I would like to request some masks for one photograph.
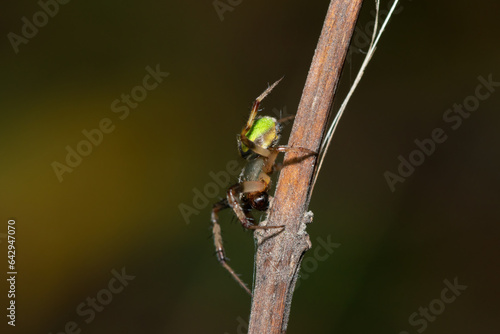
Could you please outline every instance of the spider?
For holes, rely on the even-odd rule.
[[[269,196],[268,191],[271,185],[271,175],[274,171],[278,171],[282,166],[275,163],[278,153],[289,151],[296,151],[308,153],[306,157],[317,153],[305,148],[295,147],[279,146],[278,142],[281,135],[282,123],[291,117],[279,120],[269,116],[257,116],[259,106],[261,102],[281,80],[280,79],[270,86],[254,101],[249,118],[245,126],[237,138],[239,153],[246,161],[246,165],[241,172],[238,183],[232,186],[227,190],[226,197],[213,205],[211,217],[216,254],[219,262],[233,277],[245,291],[252,295],[248,287],[228,264],[223,245],[221,230],[218,220],[218,212],[228,207],[232,209],[244,228],[252,230],[261,229],[271,229],[284,228],[284,225],[276,226],[260,226],[254,223],[254,219],[251,213],[253,209],[260,211],[266,211],[269,206]]]

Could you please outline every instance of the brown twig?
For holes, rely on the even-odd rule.
[[[274,200],[269,211],[267,225],[286,225],[285,229],[280,233],[267,230],[254,233],[258,243],[256,258],[255,281],[249,329],[249,334],[280,334],[286,331],[293,293],[302,257],[311,246],[310,240],[305,230],[305,224],[311,222],[313,214],[307,213],[310,197],[311,185],[317,157],[306,157],[299,163],[291,164],[284,168],[280,175]],[[334,94],[359,12],[363,0],[332,0],[328,11],[307,78],[290,138],[288,146],[305,148],[317,152],[327,125],[328,116]],[[299,154],[290,151],[285,157],[285,162],[297,158]]]

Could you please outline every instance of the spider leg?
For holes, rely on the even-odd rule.
[[[262,181],[245,181],[241,183],[242,189],[242,193],[262,192],[266,190],[266,183]],[[268,179],[270,177],[266,175],[265,175]]]
[[[233,277],[246,292],[253,295],[247,286],[236,273],[227,263],[227,260],[223,246],[223,243],[220,224],[218,222],[218,212],[222,210],[230,207],[226,198],[214,204],[211,217],[213,228],[214,243],[216,251],[217,258],[219,262]]]
[[[281,118],[276,122],[280,123],[285,123],[289,121],[290,120],[295,118],[295,115],[291,115],[286,117]]]
[[[281,78],[270,86],[254,101],[249,118],[245,126],[242,130],[240,136],[241,142],[251,150],[259,155],[267,157],[270,153],[270,151],[256,144],[250,140],[246,136],[248,132],[249,132],[253,125],[258,112],[261,101],[272,91],[272,89],[283,79]]]
[[[285,152],[290,152],[305,153],[305,156],[297,159],[297,162],[301,161],[306,158],[310,156],[317,155],[317,153],[313,151],[303,147],[290,147],[281,145],[275,147],[265,148],[258,145],[254,142],[241,133],[240,138],[241,142],[251,150],[256,153],[266,158],[266,162],[263,168],[263,172],[267,174],[271,173],[282,168],[283,166],[279,167],[278,169],[274,168],[276,160],[278,153]]]
[[[275,150],[279,152],[285,152],[294,151],[304,153],[306,153],[311,156],[313,155],[317,155],[318,153],[309,149],[302,147],[291,147],[280,145],[281,146],[274,147],[273,150]]]
[[[270,150],[258,145],[247,137],[246,136],[246,131],[244,134],[243,130],[240,135],[240,139],[242,143],[246,146],[252,151],[256,153],[261,156],[267,157],[271,154]]]
[[[237,184],[229,188],[227,195],[227,199],[228,203],[231,207],[240,221],[244,228],[253,230],[258,229],[265,229],[280,228],[284,227],[283,225],[277,226],[260,226],[253,223],[254,219],[249,210],[244,210],[244,209],[239,199],[241,194],[245,192],[245,187],[255,187],[259,182],[265,191],[266,184],[262,181],[244,181],[241,185]]]
[[[278,153],[285,152],[294,152],[306,153],[306,155],[297,159],[293,159],[291,163],[299,162],[300,161],[306,158],[318,154],[313,151],[306,148],[300,147],[277,146],[269,149],[270,155],[267,157],[266,162],[263,168],[263,173],[269,174],[275,171],[281,170],[284,166],[284,164],[276,164],[275,161],[277,157]],[[289,162],[285,165],[291,164]]]
[[[270,86],[254,101],[250,115],[250,116],[243,130],[242,131],[242,135],[246,135],[246,134],[251,128],[258,112],[258,110],[260,103],[271,91],[282,79],[283,78],[281,78]]]

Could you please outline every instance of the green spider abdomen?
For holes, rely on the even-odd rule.
[[[257,145],[263,148],[267,148],[275,146],[279,140],[281,132],[281,126],[275,118],[267,116],[263,116],[256,119],[250,129],[246,135],[246,137]],[[251,155],[252,151],[244,144],[238,138],[238,145],[240,153],[242,157],[246,158]]]

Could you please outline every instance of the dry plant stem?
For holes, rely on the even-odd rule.
[[[312,245],[305,230],[305,224],[311,221],[312,215],[307,212],[310,195],[310,189],[317,157],[311,156],[298,163],[290,164],[281,172],[275,196],[270,209],[267,221],[267,225],[286,225],[281,233],[269,230],[255,232],[257,243],[255,282],[248,334],[259,334],[266,333],[277,334],[286,332],[292,297],[301,261],[304,254]],[[328,117],[334,94],[359,12],[363,0],[332,0],[328,11],[307,78],[288,145],[294,147],[302,147],[318,152],[327,124]],[[304,154],[289,151],[285,157],[285,163]]]

